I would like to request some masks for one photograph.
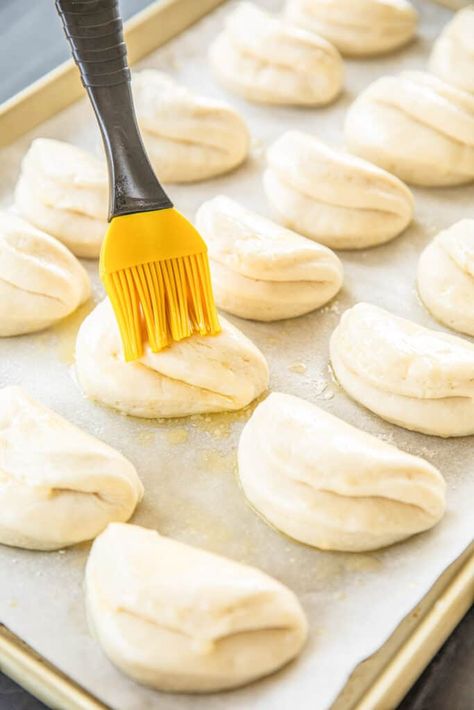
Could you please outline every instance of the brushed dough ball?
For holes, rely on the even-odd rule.
[[[418,267],[418,291],[425,306],[440,322],[455,330],[474,336],[474,219],[464,219],[439,233],[428,245],[420,256]]]
[[[346,142],[350,151],[388,170],[407,182],[423,186],[444,186],[465,184],[474,180],[474,97],[427,73],[410,71],[393,77],[388,76],[378,79],[362,92],[347,112],[345,124]]]
[[[33,399],[19,387],[11,386],[0,389],[0,543],[25,548],[40,550],[53,550],[94,538],[112,521],[127,521],[143,495],[143,487],[133,465],[117,451],[78,428],[51,410]]]
[[[246,406],[267,389],[269,377],[268,366],[264,357],[257,347],[236,328],[220,317],[222,332],[215,336],[193,336],[157,353],[152,352],[146,345],[145,354],[137,361],[126,363],[123,358],[121,342],[117,324],[110,303],[104,300],[84,321],[79,331],[76,344],[76,367],[79,384],[87,397],[127,414],[145,418],[178,417],[201,413],[238,410]]]
[[[438,470],[423,459],[406,453],[348,424],[311,403],[289,394],[273,393],[258,405],[241,434],[238,451],[239,476],[244,491],[253,507],[278,529],[301,542],[324,549],[348,551],[367,551],[389,545],[434,526],[443,515],[445,506],[445,482]]]
[[[241,2],[227,18],[224,29],[211,45],[209,55],[211,66],[217,79],[230,90],[251,101],[272,104],[317,106],[329,103],[340,94],[343,83],[343,64],[338,51],[326,40],[302,29],[294,27],[283,19],[269,14],[252,3]]]
[[[88,616],[95,635],[109,659],[120,669],[135,680],[160,690],[178,692],[210,692],[239,686],[275,671],[297,655],[305,642],[307,631],[306,619],[296,596],[286,587],[259,570],[162,536],[152,530],[133,525],[111,524],[93,544],[86,567],[85,585]]]
[[[413,198],[408,188],[396,177],[361,159],[329,147],[310,134],[292,130],[283,134],[269,149],[267,155],[268,167],[264,174],[264,186],[267,197],[285,225],[294,230],[329,247],[337,249],[360,249],[384,243],[401,233],[412,220],[414,205]]]
[[[287,0],[285,11],[286,17],[295,24],[320,35],[335,45],[343,55],[354,56],[373,56],[385,53],[403,46],[412,39],[416,31],[418,16],[412,4],[406,0]]]
[[[16,215],[0,211],[0,337],[17,335],[39,331],[46,328],[75,311],[90,295],[90,284],[88,275],[81,265],[65,246],[52,237],[40,231]]]
[[[338,381],[351,397],[384,419],[407,429],[443,437],[453,437],[474,434],[474,344],[455,336],[423,327],[411,321],[396,316],[371,304],[360,303],[344,313],[338,326],[333,333],[330,343],[331,364]]]
[[[432,72],[447,82],[454,85],[463,90],[474,93],[474,6],[470,5],[459,11],[445,27],[433,47],[430,59],[429,67]]]
[[[224,310],[243,318],[270,321],[298,316],[320,307],[332,298],[341,289],[343,278],[342,264],[336,255],[325,247],[310,241],[241,206],[236,202],[222,195],[205,202],[199,209],[196,218],[196,225],[208,246],[214,293],[217,305]]]
[[[108,182],[105,164],[92,155],[76,146],[52,139],[38,138],[33,141],[22,162],[21,172],[15,193],[16,208],[22,216],[34,225],[52,235],[65,244],[76,256],[88,258],[98,257],[103,237],[107,228]]]
[[[148,155],[160,179],[165,182],[188,182],[202,180],[227,172],[235,168],[245,160],[249,150],[250,136],[244,121],[237,112],[225,102],[197,95],[165,74],[152,68],[133,74],[132,85],[137,116]]]

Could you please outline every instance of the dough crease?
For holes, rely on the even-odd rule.
[[[474,344],[455,336],[423,327],[411,321],[396,316],[371,304],[360,303],[344,313],[330,340],[331,363],[338,381],[350,396],[381,417],[402,427],[422,433],[446,437],[470,435],[474,433]]]
[[[244,491],[252,506],[279,530],[300,541],[324,549],[351,551],[366,551],[392,544],[434,526],[443,515],[445,506],[445,484],[441,475],[432,465],[420,458],[408,454],[348,424],[311,403],[291,395],[272,392],[255,410],[242,432],[238,450],[239,477]]]
[[[275,671],[300,652],[307,630],[304,614],[294,594],[280,583],[258,570],[162,536],[155,532],[133,525],[111,524],[93,545],[86,568],[86,597],[89,618],[99,642],[112,662],[137,681],[161,690],[176,692],[209,692],[239,686]]]
[[[73,425],[65,419],[32,398],[21,387],[9,386],[0,390],[0,543],[24,548],[40,550],[54,550],[94,538],[112,521],[127,521],[143,495],[143,487],[132,464],[117,451]]]

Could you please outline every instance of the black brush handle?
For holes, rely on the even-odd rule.
[[[108,162],[110,186],[109,219],[115,216],[145,211],[164,209],[173,206],[156,177],[146,154],[137,124],[130,85],[130,72],[127,59],[127,51],[123,35],[123,25],[117,0],[56,0],[56,8],[61,18],[66,36],[70,44],[74,59],[80,71],[82,82],[88,93],[100,127]]]

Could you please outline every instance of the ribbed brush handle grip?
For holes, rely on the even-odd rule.
[[[71,46],[73,56],[80,71],[84,87],[112,86],[129,81],[130,75],[127,58],[127,51],[123,35],[123,27],[117,0],[56,0],[56,7],[63,23],[65,33]]]
[[[128,65],[126,44],[123,35],[123,25],[117,0],[56,0],[56,8],[61,18],[66,36],[70,44],[73,56],[94,109],[101,131],[107,156],[110,180],[110,217],[137,212],[162,209],[173,206],[157,179],[146,155],[137,125],[130,86],[130,71]]]

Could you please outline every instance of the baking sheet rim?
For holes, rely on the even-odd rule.
[[[469,546],[458,559],[466,558],[460,570],[454,562],[453,577],[442,590],[395,653],[379,670],[371,685],[359,690],[358,698],[346,706],[355,710],[395,707],[419,676],[448,636],[467,611],[473,600],[474,557]],[[68,60],[0,105],[0,147],[5,146],[79,99],[84,94],[73,60]],[[37,654],[7,629],[0,625],[0,669],[45,702],[57,703],[67,699],[71,710],[99,710],[107,707]],[[125,29],[131,63],[137,61],[182,32],[226,0],[201,0],[198,9],[194,0],[161,0],[144,9],[128,20]],[[358,682],[351,677],[340,695],[345,694],[349,686]],[[449,567],[432,588],[451,573]],[[410,659],[408,684],[402,680],[408,676],[406,659]],[[370,658],[376,659],[381,649]]]
[[[396,707],[473,603],[474,589],[474,545],[470,545],[462,554],[441,576],[417,607],[422,607],[426,598],[432,596],[434,587],[441,585],[441,591],[432,600],[424,614],[420,614],[418,621],[407,639],[396,649],[368,687],[357,688],[357,679],[351,677],[342,692],[346,694],[349,686],[354,685],[355,700],[342,704],[336,699],[334,705],[353,710],[378,710]],[[68,710],[105,710],[106,706],[30,648],[20,639],[5,627],[0,625],[0,670],[52,707],[63,708],[66,699]],[[380,652],[380,648],[369,660],[375,661]]]

